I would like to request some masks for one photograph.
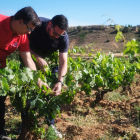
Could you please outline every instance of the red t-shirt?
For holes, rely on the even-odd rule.
[[[10,23],[11,17],[10,17],[3,15],[0,14],[0,65],[1,63],[0,68],[2,68],[6,67],[6,57],[10,54],[12,53],[18,48],[19,51],[25,52],[29,51],[29,41],[27,35],[27,34],[20,35],[14,34],[16,35],[12,36],[13,33],[10,28]]]

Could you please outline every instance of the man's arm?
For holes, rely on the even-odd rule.
[[[39,68],[45,71],[44,67],[42,66],[48,66],[47,62],[39,55],[35,53],[35,52],[30,49],[31,54],[35,56],[33,57],[35,57],[37,61],[37,66],[38,64]]]
[[[31,59],[31,55],[30,52],[23,52],[19,51],[21,57],[26,68],[27,67],[28,67],[32,70],[37,70],[34,62],[32,58]]]
[[[59,53],[59,64],[58,77],[58,81],[62,81],[63,83],[63,78],[66,74],[67,70],[67,57],[68,53],[67,52],[65,53]],[[57,82],[59,83],[56,83],[53,89],[53,93],[54,92],[56,96],[60,94],[61,93],[61,89],[62,85],[61,82]]]
[[[34,62],[32,58],[31,57],[31,53],[29,52],[20,52],[22,51],[19,52],[22,59],[24,63],[25,67],[27,67],[31,69],[32,70],[37,70]],[[41,88],[42,85],[45,85],[47,89],[48,88],[50,87],[39,78],[37,83],[40,88]]]
[[[62,81],[63,83],[63,77],[66,75],[67,71],[67,57],[68,53],[66,52],[64,53],[59,53],[59,64],[58,77],[58,81]]]

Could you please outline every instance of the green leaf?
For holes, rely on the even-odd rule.
[[[85,91],[86,95],[90,95],[91,91],[91,88],[89,84],[84,83],[81,88],[82,91]]]
[[[25,70],[29,78],[33,80],[33,73],[30,68],[25,68]]]
[[[140,63],[137,63],[137,68],[140,69]]]
[[[38,72],[39,71],[34,71],[33,74],[33,79],[35,83],[37,83],[39,78],[40,78],[40,76]]]
[[[93,58],[92,62],[96,65],[97,65],[96,59],[95,61]]]
[[[37,62],[36,57],[35,59],[34,55],[31,55],[34,61]]]
[[[18,87],[25,85],[23,84],[25,83],[18,78]]]
[[[9,68],[7,66],[5,69],[6,73],[11,74],[14,72]]]
[[[9,75],[7,76],[8,80],[9,81],[13,79],[14,79],[15,75]]]
[[[47,92],[45,94],[46,96],[51,93],[52,95],[52,90],[50,89],[46,89]]]
[[[10,88],[10,92],[12,92],[14,94],[16,92],[16,88],[15,87],[11,87],[13,88]]]
[[[91,77],[90,76],[87,80],[87,83],[90,83],[91,82],[93,78]]]
[[[101,76],[99,75],[98,74],[95,78],[95,83],[96,83],[98,87],[102,87],[103,85],[103,80]]]
[[[66,78],[66,85],[70,86],[71,82],[73,79],[73,78],[72,74],[69,73]]]
[[[2,80],[2,84],[3,88],[5,91],[9,91],[9,86],[7,82],[6,78],[3,77]]]
[[[77,71],[79,72],[75,74],[75,79],[78,80],[81,78],[82,78],[82,72],[81,71]]]
[[[19,77],[23,82],[28,82],[28,79],[25,73],[21,73]]]
[[[31,108],[35,107],[35,106],[37,99],[35,99],[30,102]]]

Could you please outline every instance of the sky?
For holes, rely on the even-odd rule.
[[[69,22],[69,26],[78,26],[99,25],[108,25],[113,24],[111,25],[118,24],[124,26],[131,25],[133,26],[140,25],[140,0],[115,0],[117,1],[111,0],[0,0],[0,14],[1,14],[9,16],[13,15],[19,10],[24,7],[29,6],[30,6],[35,10],[38,15],[39,16],[48,18],[52,19],[51,18],[56,15],[62,14],[66,16]]]

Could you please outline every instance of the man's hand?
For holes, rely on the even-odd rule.
[[[62,84],[59,82],[55,84],[53,89],[52,90],[54,94],[53,95],[53,96],[57,96],[61,94],[61,90]]]
[[[37,58],[37,63],[40,69],[44,71],[46,71],[44,67],[44,66],[48,66],[47,62],[42,58],[40,57]]]
[[[42,86],[43,85],[45,85],[47,89],[51,89],[50,88],[47,83],[45,83],[39,78],[37,83],[40,89]]]

